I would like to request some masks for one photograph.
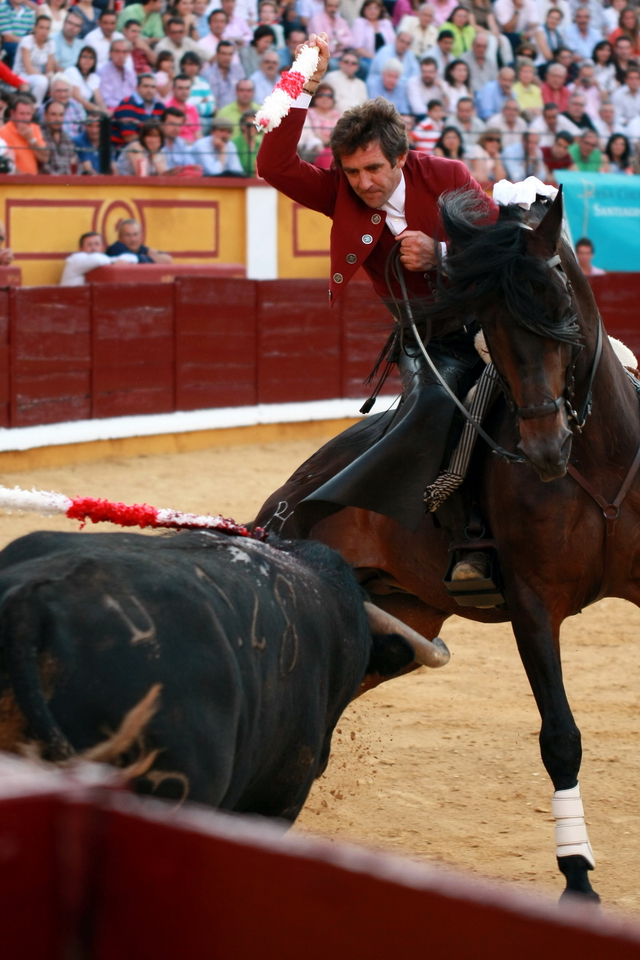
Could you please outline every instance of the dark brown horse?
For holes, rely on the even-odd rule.
[[[604,596],[622,597],[640,606],[640,487],[633,467],[640,439],[640,407],[636,390],[602,332],[596,303],[569,247],[561,240],[562,198],[536,216],[532,207],[533,229],[524,225],[521,211],[504,207],[495,226],[477,226],[467,197],[453,194],[443,205],[444,224],[451,242],[446,262],[447,284],[435,309],[440,317],[476,313],[510,402],[495,405],[484,426],[500,445],[523,456],[524,464],[507,463],[488,453],[481,461],[476,482],[483,514],[497,544],[507,607],[489,609],[459,608],[442,585],[448,559],[448,535],[427,516],[414,534],[381,515],[349,507],[316,524],[310,535],[338,549],[351,562],[376,603],[431,639],[437,635],[444,620],[454,613],[483,622],[511,621],[519,652],[541,715],[540,748],[543,761],[556,791],[568,791],[554,796],[558,864],[567,881],[566,891],[598,899],[587,876],[594,863],[583,820],[578,785],[582,742],[566,696],[562,676],[559,632],[563,621]],[[257,522],[264,524],[277,513],[284,520],[283,533],[294,535],[290,514],[297,503],[343,465],[349,449],[343,434],[317,452],[261,509]],[[350,429],[366,443],[367,420]],[[576,423],[586,417],[582,432]]]

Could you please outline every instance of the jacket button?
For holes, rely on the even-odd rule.
[[[342,283],[343,281],[343,275],[339,273],[335,273],[333,276],[333,279],[335,283]]]
[[[354,254],[348,254],[346,258],[347,262],[350,264],[355,264],[357,260],[357,256]]]
[[[380,214],[376,214],[372,215],[371,220],[373,224],[378,224],[380,223],[382,218]]]
[[[370,234],[366,234],[361,237],[363,243],[367,244],[371,244],[373,242],[373,238]]]

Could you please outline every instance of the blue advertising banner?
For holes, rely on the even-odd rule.
[[[587,237],[593,242],[595,249],[593,264],[607,271],[640,272],[640,177],[620,174],[608,174],[555,171],[557,181],[563,184],[565,211],[574,244],[580,237]]]

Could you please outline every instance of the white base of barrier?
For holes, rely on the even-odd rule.
[[[267,424],[313,421],[358,417],[363,399],[336,399],[296,403],[264,404],[253,406],[208,409],[167,413],[75,421],[10,429],[0,428],[0,452],[19,451],[51,446],[105,440],[179,433]]]

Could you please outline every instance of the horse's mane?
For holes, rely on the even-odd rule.
[[[498,218],[494,224],[487,223],[488,207],[476,193],[468,190],[459,190],[443,195],[440,202],[443,227],[451,242],[445,259],[439,266],[438,299],[428,311],[432,319],[450,319],[452,315],[472,315],[481,307],[502,298],[510,315],[516,323],[530,332],[559,341],[574,343],[580,341],[580,332],[568,290],[560,282],[551,282],[549,269],[544,260],[529,253],[527,247],[527,233],[546,213],[546,203],[537,201],[526,215],[522,209],[514,205],[500,207]]]

